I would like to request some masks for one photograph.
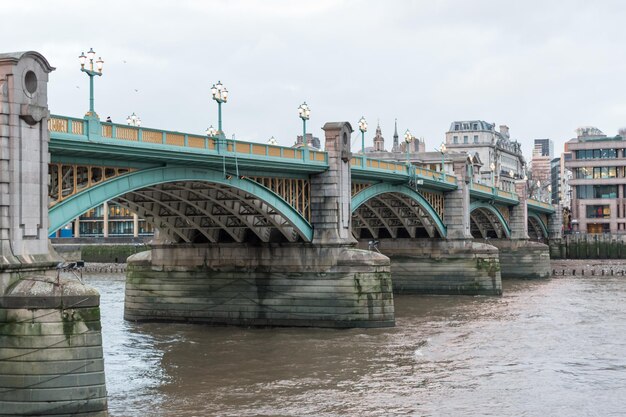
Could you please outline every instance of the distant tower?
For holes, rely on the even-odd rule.
[[[396,118],[394,124],[394,128],[393,143],[392,152],[400,152],[399,139],[397,129],[397,120]]]
[[[373,140],[374,146],[374,151],[377,152],[381,152],[385,151],[384,144],[384,139],[382,136],[381,127],[380,129],[380,124],[378,123],[375,136]]]

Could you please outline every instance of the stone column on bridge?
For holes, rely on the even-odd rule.
[[[356,245],[356,240],[352,234],[350,225],[351,217],[351,173],[350,162],[351,158],[350,145],[350,137],[353,130],[348,122],[336,122],[334,123],[326,123],[323,128],[325,132],[325,147],[328,157],[329,169],[321,174],[314,175],[311,179],[311,222],[314,234],[312,243],[319,244],[331,244]]]
[[[511,239],[517,240],[522,239],[529,239],[528,230],[528,222],[527,201],[528,199],[527,180],[517,180],[515,183],[515,192],[519,200],[519,204],[511,207],[510,209],[509,226],[511,233]]]
[[[47,124],[49,113],[47,106],[47,86],[48,74],[53,70],[44,57],[34,52],[21,52],[23,53],[0,54],[0,258],[3,268],[0,278],[0,289],[2,294],[16,277],[11,274],[11,267],[15,265],[21,272],[27,267],[43,269],[56,264],[56,259],[50,255],[48,245],[48,221],[47,217],[48,203],[48,167],[49,159],[48,148],[49,136]]]
[[[48,176],[49,152],[47,89],[48,74],[54,69],[41,54],[34,52],[0,54],[0,415],[80,415],[105,416],[107,405],[101,342],[98,293],[75,279],[60,278],[56,265],[62,260],[52,251],[48,238]]]
[[[467,166],[467,161],[453,161],[453,168],[457,181],[458,188],[456,190],[446,193],[444,203],[444,221],[447,231],[447,239],[472,239],[470,224],[470,215],[469,211],[470,203],[469,182],[472,179],[468,177]]]
[[[548,236],[549,240],[558,240],[562,239],[563,235],[563,208],[560,202],[556,207],[556,212],[548,216]]]
[[[548,246],[549,244],[551,258],[566,258],[566,248],[563,241],[563,208],[562,203],[559,203],[556,208],[556,212],[548,216]]]
[[[499,248],[501,272],[502,278],[546,278],[550,276],[550,259],[548,246],[542,243],[529,240],[528,229],[527,185],[525,180],[517,180],[515,184],[515,191],[519,200],[519,204],[510,208],[509,223],[511,234],[510,239],[491,239],[489,243]]]

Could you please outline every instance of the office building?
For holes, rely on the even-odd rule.
[[[577,137],[567,142],[566,147],[572,154],[572,159],[565,162],[565,167],[571,169],[573,178],[570,182],[572,189],[571,215],[573,232],[594,233],[626,233],[626,200],[624,199],[626,183],[626,142],[621,135],[608,137],[597,128],[589,127],[577,128]]]

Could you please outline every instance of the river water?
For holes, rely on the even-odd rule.
[[[253,329],[180,324],[132,323],[123,321],[124,279],[123,274],[90,275],[85,280],[101,292],[101,311],[110,416],[457,416],[625,416],[626,408],[626,276],[555,277],[540,281],[505,280],[503,297],[435,296],[395,296],[396,328],[338,330],[301,328],[275,328]]]

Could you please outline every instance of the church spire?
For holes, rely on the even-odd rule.
[[[394,128],[393,143],[392,152],[400,152],[399,141],[399,139],[397,131],[397,117],[394,122]]]

